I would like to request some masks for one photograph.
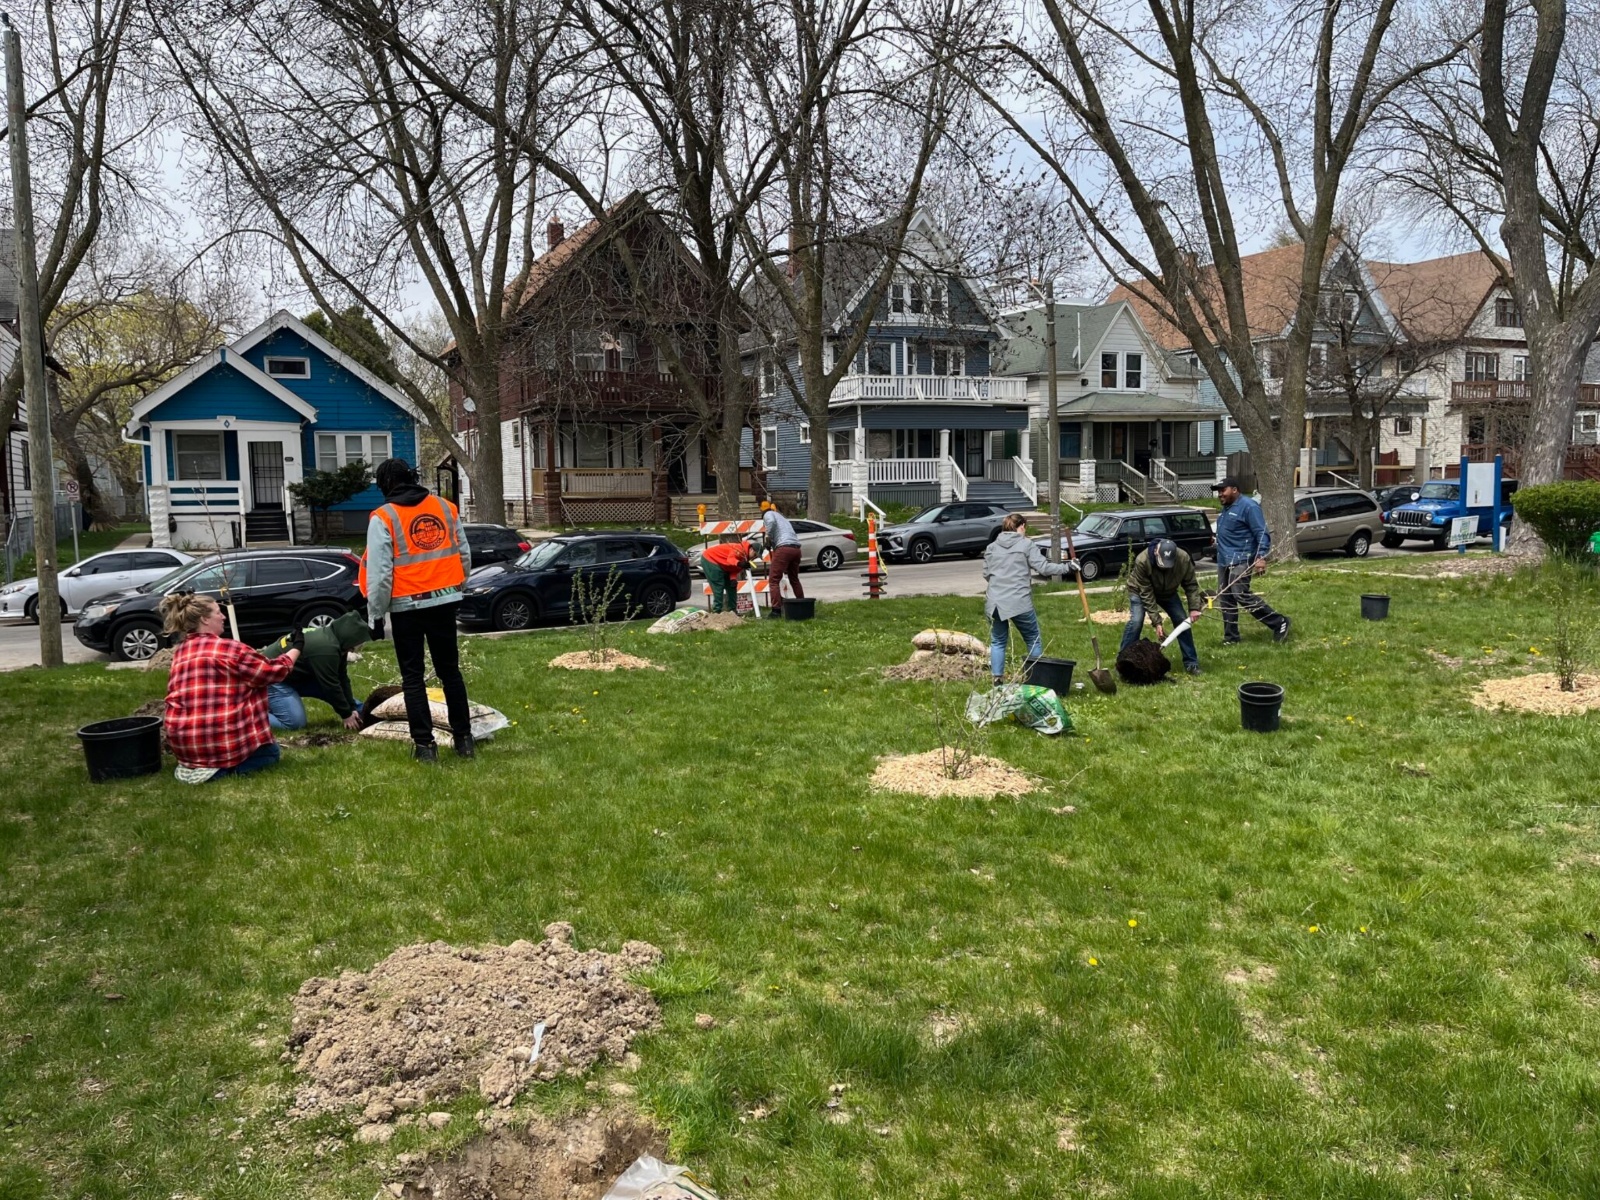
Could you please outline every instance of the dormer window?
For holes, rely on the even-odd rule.
[[[1495,302],[1495,325],[1500,328],[1520,328],[1524,325],[1520,308],[1515,300],[1510,298],[1497,298]]]
[[[1360,309],[1360,293],[1350,290],[1323,291],[1319,296],[1319,314],[1325,324],[1336,326],[1346,326],[1354,324]]]
[[[928,316],[942,321],[948,313],[948,285],[937,277],[915,277],[909,280],[890,283],[888,306],[891,314],[901,315]]]
[[[269,377],[276,378],[308,380],[310,376],[309,359],[304,357],[267,356],[265,360],[265,370]]]

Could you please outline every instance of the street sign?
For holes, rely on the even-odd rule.
[[[80,500],[81,496],[81,484],[75,477],[66,481],[64,487],[64,493],[68,500],[74,502]]]
[[[1470,508],[1486,508],[1495,506],[1497,474],[1495,462],[1471,463],[1467,465],[1464,493],[1464,505]]]
[[[1452,547],[1464,547],[1476,538],[1479,518],[1476,514],[1452,518],[1448,541],[1448,545]]]

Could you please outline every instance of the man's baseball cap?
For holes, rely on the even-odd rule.
[[[1227,476],[1213,486],[1211,490],[1219,493],[1223,490],[1230,488],[1243,491],[1242,485],[1238,477],[1231,476]]]

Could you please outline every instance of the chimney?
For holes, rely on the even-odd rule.
[[[552,216],[547,225],[547,241],[549,250],[553,250],[564,240],[565,234],[564,227],[559,217]]]

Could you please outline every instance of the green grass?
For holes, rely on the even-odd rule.
[[[11,783],[0,802],[0,1197],[371,1197],[395,1153],[460,1141],[473,1124],[313,1155],[335,1124],[283,1120],[295,1077],[281,1061],[292,993],[307,976],[361,968],[409,941],[508,942],[566,918],[587,946],[643,938],[662,946],[663,1031],[641,1041],[636,1103],[671,1130],[673,1153],[731,1197],[1571,1197],[1600,1195],[1600,795],[1600,719],[1486,715],[1466,702],[1475,679],[1544,666],[1547,617],[1526,582],[1377,577],[1377,562],[1272,572],[1264,590],[1297,624],[1287,648],[1252,626],[1241,649],[1222,651],[1214,622],[1198,638],[1207,675],[1154,689],[1071,695],[1075,737],[996,728],[985,748],[1044,781],[1032,796],[995,802],[927,800],[866,790],[875,755],[933,747],[929,685],[883,683],[878,668],[906,658],[909,634],[928,624],[977,629],[980,603],[956,598],[834,604],[810,624],[765,623],[720,636],[620,639],[668,668],[613,677],[549,671],[543,663],[579,643],[568,630],[468,643],[471,691],[520,722],[470,763],[415,769],[395,744],[289,751],[277,772],[193,790],[164,777],[87,786],[71,730],[160,694],[159,678],[89,667],[0,676],[0,760]],[[1234,685],[1257,678],[1286,686],[1285,727],[1273,737],[1241,732]],[[1089,658],[1075,594],[1039,596],[1050,651]],[[1361,622],[1357,595],[1381,588],[1394,596],[1388,623]],[[569,1082],[524,1101],[557,1109],[598,1099]],[[824,1103],[838,1082],[850,1123],[829,1123]],[[1439,666],[1423,648],[1467,659],[1461,671]],[[385,672],[381,649],[360,666],[371,681]]]
[[[145,522],[118,525],[110,530],[84,531],[79,533],[77,559],[73,555],[73,541],[70,529],[57,544],[57,566],[64,568],[92,555],[112,549],[136,534],[149,532],[149,524]],[[30,578],[35,572],[35,557],[31,552],[16,559],[13,572],[15,579]]]

